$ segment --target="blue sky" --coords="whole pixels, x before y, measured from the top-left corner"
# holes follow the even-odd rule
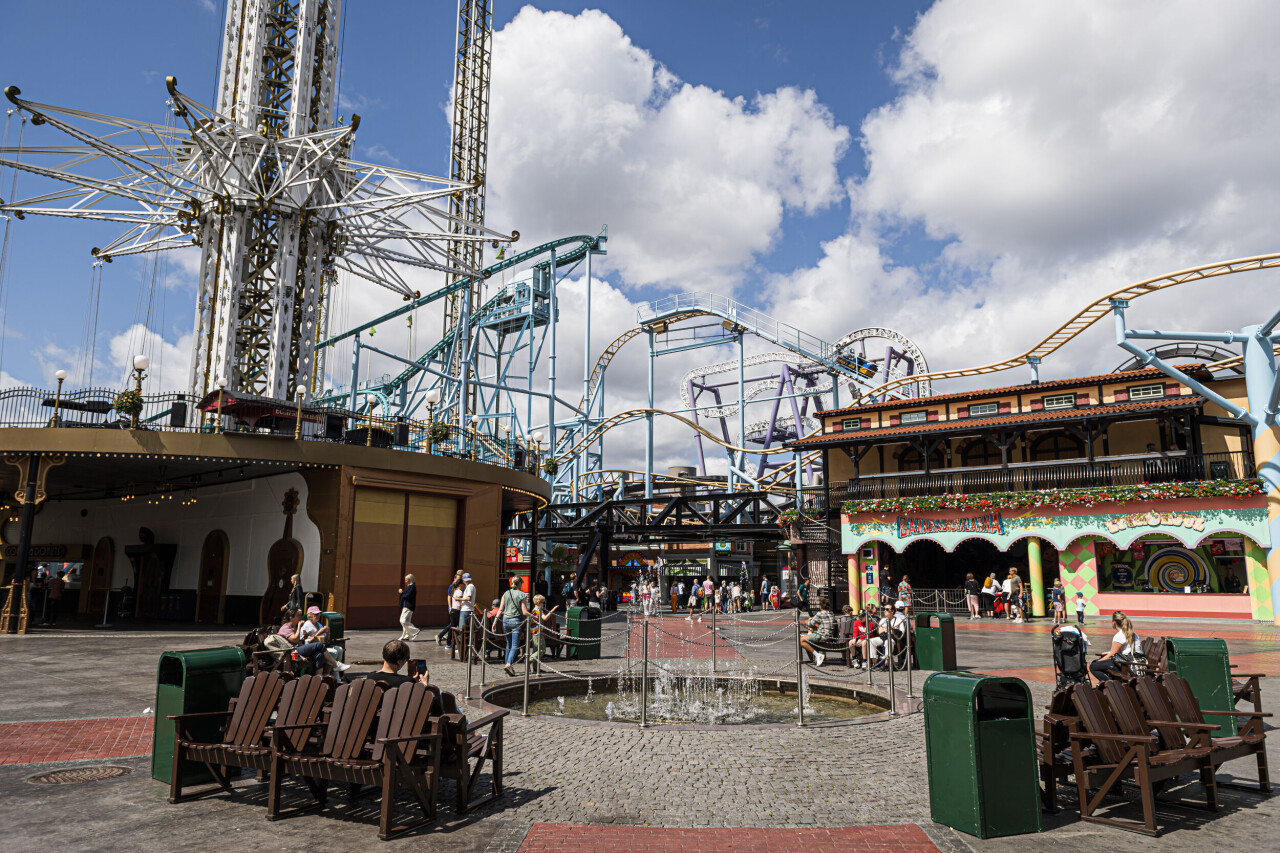
[[[703,289],[727,293],[830,341],[862,326],[887,325],[915,339],[935,368],[986,363],[1023,351],[1092,299],[1133,281],[1206,262],[1273,251],[1280,192],[1274,141],[1280,131],[1280,70],[1264,51],[1240,49],[1240,32],[1259,45],[1280,39],[1280,7],[1263,0],[1157,0],[1021,3],[1004,0],[939,0],[929,3],[634,2],[513,4],[497,0],[488,224],[521,231],[528,241],[610,227],[610,254],[598,267],[592,353],[634,323],[636,304],[664,293]],[[126,5],[84,2],[8,4],[0,83],[19,85],[27,98],[141,119],[162,120],[165,74],[202,101],[212,99],[222,2],[134,0]],[[356,154],[427,172],[445,171],[455,11],[453,2],[347,2],[340,110],[363,114]],[[0,306],[6,319],[0,382],[48,382],[54,370],[82,363],[91,247],[111,239],[111,228],[32,217],[13,226]],[[183,385],[193,297],[190,264],[170,257],[158,265],[123,259],[104,271],[94,382],[118,383],[131,352],[144,347],[162,360],[166,385]],[[1225,329],[1256,321],[1276,304],[1274,275],[1256,273],[1149,297],[1132,316],[1136,325]],[[1123,359],[1100,329],[1044,365],[1046,378],[1110,369]],[[643,398],[644,359],[627,356],[610,368],[610,409],[628,408]],[[334,310],[347,323],[376,316],[399,299],[352,286]],[[673,428],[660,434],[659,462],[688,461],[688,435]],[[379,342],[420,352],[434,323],[426,321],[412,341],[403,328],[380,330]],[[673,359],[659,401],[674,404],[679,374],[716,354]],[[563,291],[562,316],[573,323],[582,304],[580,282]],[[585,346],[562,335],[562,364],[582,364]],[[637,443],[624,436],[615,446],[631,459]]]

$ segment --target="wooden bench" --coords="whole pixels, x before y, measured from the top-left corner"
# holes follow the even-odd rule
[[[235,767],[267,772],[270,763],[269,722],[273,714],[277,725],[292,726],[316,723],[331,688],[322,679],[311,676],[288,679],[277,672],[265,672],[247,678],[226,711],[171,716],[176,728],[169,802],[176,803],[215,791],[231,789],[228,768]],[[188,760],[203,762],[215,778],[217,784],[192,792],[184,792],[181,767]],[[229,718],[217,742],[200,741],[191,734],[190,727],[197,719],[224,716]]]
[[[497,711],[470,722],[459,713],[453,695],[442,694],[446,710],[442,717],[443,751],[440,773],[442,777],[454,779],[457,786],[455,810],[460,815],[504,796],[502,779],[503,757],[503,720],[510,712],[506,710]],[[490,766],[492,792],[482,799],[473,800],[475,789],[486,760]]]
[[[1213,767],[1208,758],[1209,747],[1201,744],[1184,749],[1161,750],[1159,738],[1149,734],[1154,724],[1146,718],[1132,687],[1124,681],[1113,680],[1106,683],[1105,694],[1086,684],[1077,685],[1070,696],[1078,718],[1076,729],[1069,734],[1072,744],[1072,774],[1076,781],[1081,820],[1157,836],[1159,831],[1155,821],[1155,796],[1158,785],[1185,773],[1198,772],[1206,791],[1207,809],[1218,810],[1217,786]],[[1104,800],[1125,779],[1132,779],[1140,789],[1143,823],[1102,816],[1097,813]],[[1097,753],[1097,762],[1086,762],[1083,748],[1087,745],[1095,746]],[[1177,725],[1176,721],[1160,721],[1170,725]]]
[[[1244,712],[1235,710],[1227,711],[1203,710],[1196,699],[1187,681],[1173,673],[1166,673],[1158,684],[1148,679],[1139,679],[1139,690],[1151,695],[1152,702],[1161,708],[1162,714],[1171,708],[1184,723],[1206,725],[1205,716],[1249,718],[1237,736],[1219,737],[1211,735],[1219,726],[1209,726],[1212,751],[1210,757],[1215,766],[1240,758],[1254,756],[1257,762],[1259,782],[1258,790],[1263,793],[1271,793],[1264,731],[1262,719],[1272,715],[1258,711]],[[1230,787],[1254,790],[1251,788],[1231,783],[1220,783]],[[1162,698],[1167,698],[1169,708],[1159,704]],[[1144,703],[1147,697],[1143,694]]]
[[[1042,807],[1046,812],[1055,813],[1059,810],[1057,802],[1057,787],[1059,783],[1065,785],[1073,772],[1073,758],[1071,753],[1076,749],[1084,749],[1086,764],[1096,757],[1096,749],[1091,746],[1072,745],[1070,733],[1078,727],[1078,720],[1071,698],[1075,684],[1054,692],[1042,721],[1042,731],[1036,733],[1037,754],[1042,785]]]
[[[299,749],[286,745],[288,733],[299,727],[278,726],[272,728],[271,772],[267,816],[270,821],[326,804],[328,782],[346,783],[355,795],[365,786],[379,788],[382,793],[378,836],[382,841],[429,822],[435,818],[441,754],[439,716],[433,720],[429,714],[439,694],[422,684],[408,683],[384,690],[382,683],[369,679],[358,679],[337,692],[321,746]],[[315,801],[314,805],[285,812],[280,807],[282,779],[288,774],[303,778]],[[403,784],[409,787],[423,814],[419,820],[393,826],[391,820],[397,789]],[[371,739],[368,735],[377,715],[376,731]]]

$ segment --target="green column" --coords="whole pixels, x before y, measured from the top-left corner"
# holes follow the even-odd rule
[[[1038,617],[1046,616],[1046,606],[1041,553],[1041,541],[1036,537],[1031,537],[1027,540],[1028,570],[1031,595],[1032,615]]]

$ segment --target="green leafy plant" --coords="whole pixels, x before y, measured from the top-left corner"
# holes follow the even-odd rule
[[[1239,500],[1266,494],[1265,486],[1260,479],[1245,480],[1219,480],[1106,487],[978,494],[950,494],[929,496],[845,501],[840,508],[843,514],[924,512],[954,509],[985,511],[989,510],[1051,508],[1159,501],[1182,498],[1227,497]]]
[[[432,443],[437,443],[444,442],[449,440],[451,433],[451,428],[448,423],[440,422],[435,422],[430,425],[427,431],[428,436]]]
[[[141,414],[143,407],[143,399],[140,393],[134,390],[123,390],[116,395],[113,402],[113,407],[119,414],[131,417]]]
[[[559,469],[559,463],[554,458],[549,458],[544,463],[542,467],[544,472],[547,476],[555,476]]]

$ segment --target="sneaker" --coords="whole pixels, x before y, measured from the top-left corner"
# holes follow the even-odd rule
[[[504,672],[510,677],[515,677],[516,674],[512,665],[508,664],[504,666]]]
[[[1019,617],[1014,620],[1012,620],[1016,623],[1023,623],[1024,621],[1023,617]]]
[[[821,667],[825,660],[825,654],[821,652],[815,652],[815,664],[817,667]]]
[[[344,662],[337,662],[335,665],[335,669],[339,672],[344,672],[350,668],[352,665]]]
[[[408,638],[408,641],[416,641],[418,637],[421,632],[419,630],[415,630],[412,636]]]

